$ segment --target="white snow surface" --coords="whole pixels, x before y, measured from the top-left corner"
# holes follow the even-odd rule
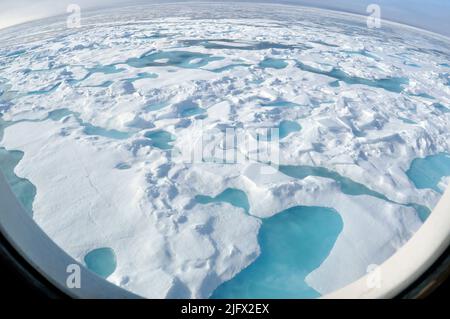
[[[450,113],[441,113],[434,105],[450,106],[449,63],[450,45],[443,39],[411,29],[385,23],[381,29],[367,29],[364,19],[315,9],[274,5],[228,4],[176,4],[128,8],[85,14],[80,29],[66,29],[64,20],[47,20],[0,31],[0,89],[6,90],[0,102],[0,110],[4,120],[17,122],[5,129],[0,145],[9,150],[21,150],[25,155],[14,171],[35,185],[38,190],[33,204],[34,220],[62,249],[81,262],[88,251],[97,247],[112,247],[117,257],[117,270],[107,279],[146,298],[208,298],[217,286],[233,277],[257,258],[260,252],[257,236],[262,220],[293,206],[320,206],[334,208],[343,219],[344,227],[330,254],[321,265],[307,277],[307,284],[322,294],[333,291],[364,275],[371,264],[380,264],[406,242],[422,224],[415,210],[402,204],[414,203],[433,208],[442,195],[430,189],[417,190],[405,174],[414,158],[450,151]],[[296,180],[275,170],[270,174],[260,174],[261,163],[220,164],[208,163],[185,164],[175,160],[176,155],[156,147],[144,133],[162,130],[174,135],[173,147],[178,150],[190,144],[200,129],[212,130],[227,127],[253,128],[277,126],[281,120],[295,121],[303,128],[281,140],[280,164],[324,167],[386,196],[391,202],[368,195],[344,195],[334,179],[312,176]],[[125,62],[149,52],[170,52],[187,51],[221,57],[197,68],[168,65],[170,59],[162,57],[153,61],[156,65],[138,68]],[[370,81],[395,78],[408,79],[399,92],[369,85],[340,82],[338,87],[330,85],[336,78],[298,67],[298,63],[327,73],[335,67],[351,77]],[[250,205],[250,213],[226,203],[195,204],[195,195],[216,196],[228,188],[236,188],[246,192]],[[129,133],[122,139],[85,133],[80,121],[101,128]],[[282,69],[258,67],[265,58],[284,60],[288,65]],[[72,112],[58,120],[46,119],[48,112],[65,108]],[[206,110],[203,114],[184,116],[180,115],[193,104]],[[114,65],[118,72],[96,72],[85,78],[91,68]],[[295,107],[262,107],[261,104],[278,101],[297,103]],[[285,45],[245,49],[259,43],[272,43]],[[210,40],[211,47],[197,43],[187,45],[188,40]],[[214,151],[223,147],[222,140],[211,144]],[[168,104],[157,110],[147,108],[158,103]],[[202,64],[202,57],[190,60],[193,65]],[[116,169],[119,163],[127,163],[130,169]],[[137,78],[142,72],[158,76]]]

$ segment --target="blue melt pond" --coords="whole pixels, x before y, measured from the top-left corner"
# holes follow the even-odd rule
[[[332,179],[338,183],[342,192],[345,194],[354,196],[361,195],[366,195],[373,196],[379,198],[383,200],[390,201],[385,196],[370,189],[365,186],[350,179],[342,176],[335,172],[322,167],[302,166],[295,166],[283,165],[279,167],[279,171],[284,174],[291,177],[299,179],[303,179],[309,176],[315,176]]]
[[[293,121],[283,120],[285,121],[281,121],[278,127],[278,137],[280,140],[286,137],[292,133],[296,132],[301,130],[301,125],[294,121]],[[272,137],[272,130],[268,130],[266,135],[262,134],[258,134],[257,138],[260,140],[266,141],[272,141],[274,137],[273,135]]]
[[[209,71],[217,73],[225,72],[226,71],[231,70],[238,67],[246,67],[250,66],[250,64],[242,63],[235,63],[237,64],[232,64],[221,67],[214,69],[209,70]]]
[[[195,198],[196,202],[200,204],[205,204],[217,202],[226,202],[236,207],[239,207],[245,210],[246,213],[248,213],[250,207],[247,196],[243,191],[237,189],[229,188],[220,194],[215,197],[213,197],[202,195],[197,195]]]
[[[180,117],[189,117],[198,115],[203,114],[207,111],[206,110],[198,106],[199,105],[191,100],[188,100],[181,103],[176,106],[180,114]]]
[[[391,92],[400,93],[403,91],[403,86],[409,83],[409,80],[405,78],[394,78],[376,79],[378,80],[362,78],[356,76],[352,76],[347,74],[343,71],[339,69],[333,67],[330,71],[321,70],[304,64],[298,61],[297,63],[297,67],[304,71],[322,75],[325,75],[346,83],[350,85],[364,85],[384,89]]]
[[[437,186],[443,177],[450,176],[450,155],[442,153],[435,155],[426,157],[413,160],[410,168],[406,173],[409,178],[414,184],[416,188],[421,189],[425,189],[427,188],[435,190],[436,192],[443,193],[443,191]]]
[[[443,113],[449,113],[450,111],[449,109],[440,103],[434,103],[433,106],[439,111]]]
[[[277,107],[288,108],[292,108],[300,106],[301,105],[291,102],[282,100],[279,100],[275,101],[266,103],[262,103],[261,106],[266,107]]]
[[[85,255],[84,260],[87,268],[103,278],[107,278],[116,270],[117,264],[116,257],[114,251],[110,248],[99,248],[91,251]]]
[[[98,66],[88,69],[89,75],[96,73],[111,74],[119,73],[125,70],[124,68],[118,68],[114,65],[98,65]]]
[[[55,120],[53,121],[58,121],[67,116],[73,115],[77,121],[83,129],[83,133],[87,135],[94,136],[100,136],[120,140],[126,139],[130,137],[132,133],[119,131],[112,129],[106,129],[101,127],[95,126],[89,123],[84,122],[80,119],[79,114],[71,111],[67,109],[60,109],[49,112],[48,119]]]
[[[101,136],[104,137],[120,140],[129,138],[130,134],[127,132],[123,132],[112,129],[110,130],[95,126],[92,125],[88,123],[82,123],[80,124],[84,127],[83,132],[87,135]]]
[[[339,234],[343,228],[343,222],[336,210],[320,207],[310,207],[298,206],[286,210],[270,218],[263,221],[258,238],[261,249],[261,253],[257,260],[228,282],[223,283],[214,291],[212,298],[218,299],[241,298],[247,299],[254,298],[315,298],[321,295],[306,284],[305,277],[315,269],[319,267],[329,254]]]
[[[161,66],[175,66],[183,68],[198,68],[202,67],[206,65],[210,62],[224,59],[221,57],[215,57],[209,54],[205,54],[193,52],[185,51],[172,51],[164,52],[150,52],[138,58],[134,58],[128,59],[126,63],[132,67],[141,68],[152,66],[156,67]]]
[[[158,77],[158,75],[154,73],[141,72],[143,73],[137,73],[136,77],[131,78],[127,79],[125,79],[125,81],[129,82],[133,83],[132,82],[143,79],[153,79]]]
[[[206,110],[197,106],[193,104],[188,107],[184,109],[180,112],[180,116],[183,117],[188,117],[203,114],[207,111]]]
[[[0,170],[3,174],[6,180],[12,191],[27,213],[31,216],[32,214],[32,207],[34,199],[36,195],[36,187],[26,179],[21,178],[17,176],[14,172],[15,168],[22,158],[25,153],[18,151],[8,151],[4,148],[0,148]]]
[[[280,166],[278,171],[288,176],[300,179],[303,179],[309,176],[317,176],[332,179],[338,183],[341,190],[344,194],[354,196],[365,195],[372,196],[391,203],[397,203],[388,199],[386,196],[370,189],[364,185],[342,176],[335,172],[322,167],[300,166]],[[427,207],[414,203],[410,203],[405,205],[406,206],[414,208],[418,214],[419,218],[423,221],[427,219],[431,212]]]
[[[131,168],[131,165],[130,164],[121,162],[122,163],[118,163],[115,167],[116,169],[123,170],[127,170]]]
[[[156,103],[151,103],[146,106],[145,109],[147,111],[156,111],[162,109],[167,106],[168,106],[168,103],[166,102],[154,102]]]

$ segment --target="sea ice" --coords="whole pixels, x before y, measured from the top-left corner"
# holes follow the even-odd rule
[[[342,287],[365,274],[370,264],[380,264],[398,250],[420,227],[448,184],[450,142],[450,90],[448,76],[449,40],[427,32],[386,22],[386,28],[368,30],[360,17],[316,9],[277,5],[219,4],[170,4],[123,8],[83,15],[82,27],[75,32],[65,28],[65,20],[56,18],[0,30],[0,167],[16,195],[44,232],[71,256],[110,281],[137,294],[151,298],[262,297],[316,297]],[[279,128],[279,163],[251,159],[253,154],[276,140],[275,136],[259,140],[253,132],[268,128]],[[231,140],[224,134],[230,129],[243,132],[248,141],[257,142],[252,149]],[[189,164],[182,152],[204,146],[203,160]],[[215,156],[231,151],[244,162],[215,161]],[[281,276],[267,276],[267,269],[274,269]],[[302,240],[299,250],[288,240]]]

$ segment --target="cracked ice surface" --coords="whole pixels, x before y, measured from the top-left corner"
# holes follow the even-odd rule
[[[65,21],[50,19],[0,31],[0,112],[7,123],[0,145],[8,150],[20,150],[25,154],[14,170],[17,175],[30,181],[37,189],[33,205],[33,218],[58,245],[79,261],[95,247],[111,247],[116,254],[117,268],[108,280],[143,296],[156,298],[185,297],[208,297],[222,283],[232,278],[256,259],[260,252],[257,235],[263,220],[294,206],[318,206],[334,208],[343,219],[343,229],[329,255],[306,279],[308,284],[322,295],[365,275],[368,265],[381,263],[406,242],[422,223],[412,203],[432,209],[442,195],[432,188],[417,189],[406,173],[414,159],[449,152],[450,130],[449,44],[445,39],[420,31],[386,23],[380,30],[369,30],[360,18],[320,10],[277,6],[191,4],[150,6],[84,14],[81,29],[65,29]],[[203,123],[203,129],[279,127],[284,120],[295,125],[280,141],[280,170],[268,175],[258,174],[261,163],[187,165],[174,161],[170,149],[184,148],[199,131],[198,121]],[[215,197],[229,188],[239,189],[248,196],[249,212],[225,202],[217,202],[200,205],[193,200],[199,195]],[[301,178],[292,174],[283,174],[282,166],[323,168],[335,174],[313,173]],[[367,187],[371,192],[354,194],[341,187],[344,178]],[[209,145],[215,150],[224,146],[219,141]],[[438,187],[443,188],[449,179],[443,177]]]

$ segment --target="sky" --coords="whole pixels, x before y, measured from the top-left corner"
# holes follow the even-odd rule
[[[269,0],[249,0],[255,2],[288,3],[312,6],[356,13],[363,14],[367,14],[366,9],[369,4],[378,4],[381,8],[381,18],[414,26],[445,35],[450,37],[450,0],[285,0],[281,1]],[[164,0],[70,0],[0,0],[0,28],[1,28],[41,18],[65,13],[68,5],[73,3],[78,5],[83,9],[89,9],[97,7],[105,7],[119,5],[127,5],[135,3],[141,3],[164,2]],[[228,0],[218,0],[225,3]],[[216,0],[208,0],[213,3]]]

